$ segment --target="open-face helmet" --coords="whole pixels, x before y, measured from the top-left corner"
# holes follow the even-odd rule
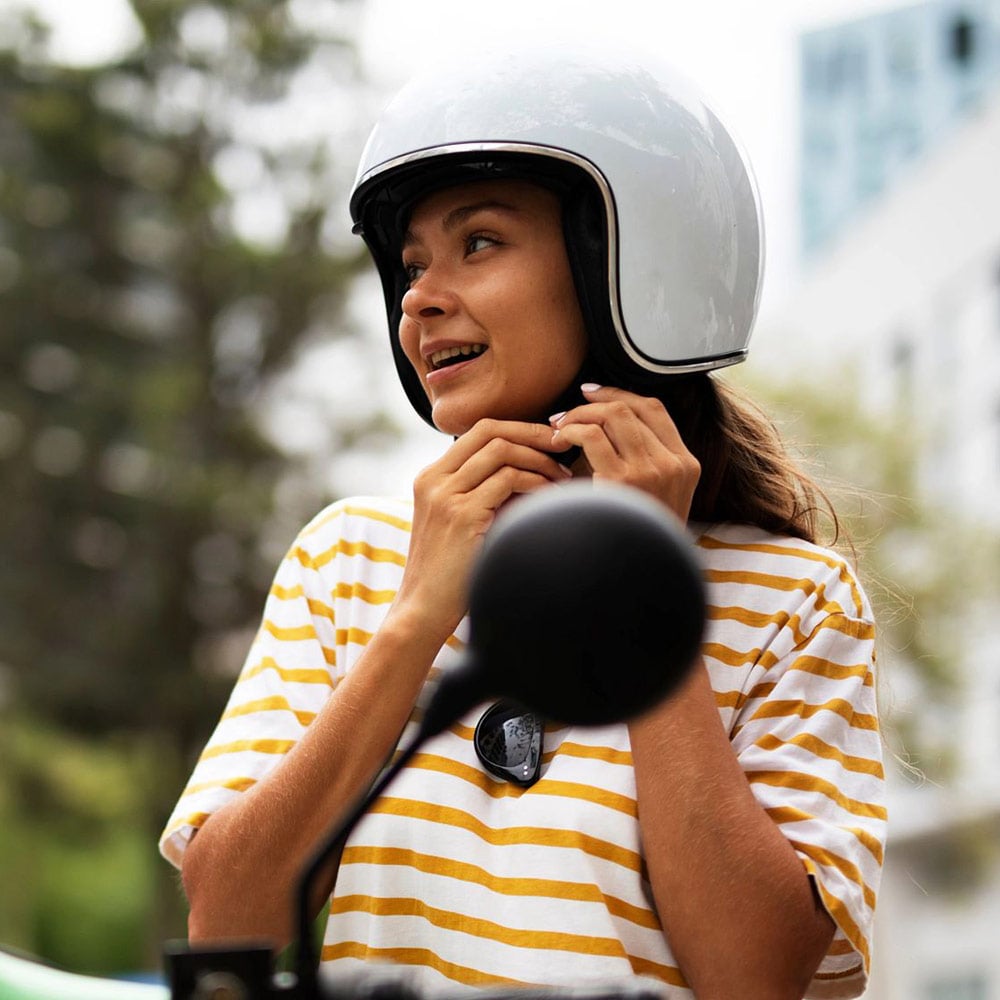
[[[431,424],[431,406],[398,341],[401,301],[409,283],[402,264],[402,239],[413,204],[431,191],[477,179],[526,179],[548,186],[561,197],[567,250],[590,342],[589,378],[635,390],[662,384],[665,377],[719,368],[744,360],[759,300],[764,256],[761,204],[750,164],[732,134],[689,82],[649,57],[575,44],[501,49],[469,56],[465,62],[439,66],[410,80],[383,111],[364,147],[349,205],[356,231],[366,240],[381,277],[396,368],[413,407]]]

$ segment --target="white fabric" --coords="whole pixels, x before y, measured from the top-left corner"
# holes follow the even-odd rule
[[[526,791],[484,773],[470,739],[481,707],[428,743],[362,821],[345,848],[325,937],[323,959],[337,969],[381,959],[412,965],[414,985],[432,990],[495,983],[569,984],[635,973],[656,976],[674,987],[670,995],[690,996],[661,931],[644,874],[627,727],[546,728],[541,781]],[[858,996],[867,978],[873,909],[881,868],[885,819],[880,739],[876,720],[872,616],[865,596],[842,557],[809,543],[735,525],[693,526],[708,588],[709,622],[703,650],[724,725],[754,793],[802,857],[839,929],[809,992],[814,997]],[[405,501],[365,498],[335,503],[304,529],[279,568],[256,640],[225,712],[164,831],[160,850],[177,865],[192,834],[216,809],[269,771],[301,734],[376,631],[401,580],[413,506]],[[440,653],[414,714],[426,703],[438,671],[451,667],[461,648],[464,625]]]

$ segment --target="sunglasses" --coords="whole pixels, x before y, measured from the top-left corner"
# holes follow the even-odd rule
[[[487,772],[525,788],[530,787],[539,779],[541,768],[541,754],[544,723],[541,717],[512,701],[500,700],[487,709],[477,723],[474,733],[474,747],[477,757]]]

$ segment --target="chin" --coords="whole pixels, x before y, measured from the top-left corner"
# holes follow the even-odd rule
[[[466,406],[456,405],[450,401],[440,401],[432,406],[432,419],[436,428],[444,433],[457,437],[467,432],[481,419],[490,419],[529,422],[546,422],[547,418],[534,411],[528,412],[524,409],[511,409],[500,406],[483,405],[482,400],[477,400],[476,404]]]
[[[471,413],[463,409],[459,410],[452,406],[438,404],[432,406],[431,416],[435,427],[443,433],[456,437],[465,433],[480,419],[487,415],[479,412]]]

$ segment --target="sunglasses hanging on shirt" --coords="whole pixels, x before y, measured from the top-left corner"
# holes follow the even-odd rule
[[[527,789],[539,779],[541,768],[541,757],[544,722],[540,716],[511,701],[501,699],[486,710],[477,724],[474,734],[474,749],[479,760],[489,773]]]

